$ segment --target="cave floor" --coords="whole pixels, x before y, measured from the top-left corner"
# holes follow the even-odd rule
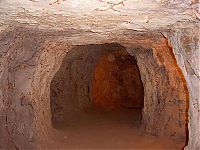
[[[174,140],[152,136],[144,133],[140,127],[140,119],[141,115],[140,110],[132,110],[126,109],[128,110],[122,110],[117,112],[93,111],[86,112],[72,121],[67,123],[58,124],[58,128],[55,131],[53,143],[53,149],[123,149],[121,150],[130,149],[148,149],[155,150],[157,149],[162,150],[167,149],[174,150],[179,149],[179,150],[183,147],[183,143],[179,142],[175,142]]]

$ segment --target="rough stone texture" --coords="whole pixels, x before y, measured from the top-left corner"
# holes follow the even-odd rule
[[[102,54],[98,61],[94,74],[92,88],[92,99],[94,103],[94,104],[97,108],[101,108],[105,110],[114,109],[129,108],[135,108],[142,109],[143,105],[143,87],[138,67],[134,57],[130,56],[123,47],[119,46],[116,45],[113,49],[111,46],[108,50],[104,49]]]
[[[59,66],[62,57],[66,52],[69,46],[65,44],[61,44],[65,48],[59,47],[60,43],[49,43],[47,40],[45,43],[44,37],[20,32],[9,32],[2,34],[0,39],[1,43],[0,72],[1,72],[0,77],[1,104],[0,115],[0,133],[1,137],[0,142],[0,148],[14,149],[29,149],[37,147],[36,140],[41,141],[45,136],[48,137],[47,129],[51,128],[50,119],[50,107],[43,107],[49,105],[48,101],[49,93],[49,88],[51,79]],[[56,46],[59,50],[54,51]]]
[[[167,28],[174,23],[179,22],[192,21],[199,17],[198,6],[198,0],[114,0],[116,1],[108,0],[44,0],[0,0],[0,16],[1,20],[0,22],[2,30],[4,27],[23,24],[25,26],[31,26],[38,27],[42,29],[55,29],[57,30],[74,29],[86,31],[86,32],[81,33],[86,35],[91,34],[87,32],[87,31],[96,32],[98,37],[107,37],[114,32],[124,29],[131,29],[141,31],[146,31],[150,30]]]
[[[200,86],[199,82],[200,78],[199,72],[200,74],[199,60],[200,62],[199,39],[199,26],[191,23],[189,24],[179,24],[176,26],[174,28],[171,32],[164,33],[164,34],[169,40],[173,48],[173,51],[177,60],[177,62],[182,71],[187,82],[187,86],[189,90],[189,95],[190,99],[189,104],[189,141],[188,145],[186,149],[190,150],[195,149],[195,150],[200,149],[200,96]],[[180,26],[184,26],[184,29],[180,28]]]
[[[187,110],[186,106],[187,102],[187,89],[183,86],[185,86],[184,80],[182,79],[182,75],[179,71],[179,69],[176,64],[171,48],[167,44],[165,39],[162,37],[160,43],[154,43],[150,45],[147,48],[143,47],[138,47],[134,48],[134,47],[128,49],[129,53],[136,57],[142,79],[143,84],[144,88],[144,98],[143,119],[143,123],[145,130],[151,134],[156,135],[167,135],[171,137],[185,137],[185,125],[187,125],[187,116],[186,118]]]
[[[91,89],[91,81],[97,60],[100,57],[101,49],[107,47],[102,45],[96,46],[92,45],[88,45],[86,46],[77,46],[70,50],[66,55],[60,68],[54,77],[51,83],[51,103],[53,122],[57,121],[70,120],[68,119],[73,120],[72,117],[77,118],[78,112],[79,114],[80,109],[87,109],[87,107],[91,107],[92,103],[90,91]]]
[[[8,146],[7,148],[30,148],[33,140],[34,140],[33,122],[34,118],[34,112],[33,108],[31,104],[31,99],[29,94],[31,86],[31,80],[35,71],[35,62],[38,60],[34,56],[39,55],[35,53],[37,53],[37,49],[41,47],[41,43],[44,42],[42,39],[39,41],[35,40],[35,42],[30,42],[31,36],[22,33],[21,35],[16,34],[12,34],[12,32],[4,33],[1,37],[1,79],[0,83],[1,93],[1,121],[0,125],[1,135],[1,143],[0,148],[4,148]],[[27,43],[34,43],[32,45]]]
[[[37,140],[43,144],[43,142],[45,143],[51,136],[51,130],[52,126],[51,121],[50,98],[50,84],[56,72],[60,66],[62,62],[62,60],[66,53],[70,48],[69,44],[57,42],[55,43],[52,41],[46,41],[44,47],[41,51],[41,54],[39,58],[37,63],[35,72],[33,75],[31,90],[32,99],[34,110],[35,115],[34,116],[34,123],[33,121],[34,127],[36,140]]]
[[[5,147],[6,144],[9,148],[17,147],[20,148],[26,148],[38,146],[38,142],[42,142],[49,139],[48,138],[51,134],[51,122],[50,99],[50,84],[53,77],[60,65],[64,56],[69,49],[68,42],[51,41],[58,36],[63,36],[63,33],[51,32],[39,32],[33,30],[19,29],[18,30],[2,34],[1,37],[2,48],[1,63],[1,86],[1,97],[3,97],[3,102],[1,105],[1,131],[3,136],[4,136],[1,142],[1,147]],[[141,74],[144,87],[144,96],[143,123],[145,130],[152,134],[161,135],[176,136],[180,137],[184,135],[185,125],[185,104],[186,100],[185,93],[179,92],[178,91],[183,90],[183,83],[180,78],[170,49],[167,44],[166,39],[159,34],[146,34],[130,33],[129,34],[125,34],[118,39],[122,44],[127,47],[128,52],[132,54],[136,57]],[[22,73],[16,76],[17,71],[13,70],[17,64],[23,67],[18,70]],[[19,109],[18,103],[22,101],[22,107],[27,109]],[[33,45],[27,44],[33,41],[39,42]],[[27,117],[21,117],[21,115],[27,113]],[[25,71],[26,66],[32,68]],[[24,87],[23,92],[17,91]],[[28,77],[23,80],[22,77]]]
[[[141,40],[140,37],[136,38],[132,42],[132,39],[125,44],[129,53],[134,55],[137,60],[141,75],[144,88],[144,97],[143,120],[142,120],[145,130],[151,134],[156,135],[162,136],[166,135],[174,138],[181,138],[184,142],[186,134],[185,132],[187,125],[187,101],[188,99],[187,90],[185,86],[185,81],[175,61],[171,48],[167,43],[167,41],[163,36],[158,36],[156,42],[154,38],[146,37],[146,41],[142,41],[143,45],[137,42]],[[74,51],[78,50],[73,55],[73,51],[69,52],[63,65],[56,76],[57,80],[54,84],[61,83],[60,87],[56,85],[54,87],[62,89],[62,83],[71,83],[69,84],[65,84],[63,89],[67,89],[61,93],[63,93],[54,98],[54,102],[58,98],[61,102],[63,98],[69,96],[69,97],[65,102],[61,103],[58,108],[62,105],[65,109],[63,116],[64,117],[66,113],[68,115],[71,113],[71,108],[79,110],[75,105],[79,107],[84,103],[88,104],[91,100],[89,95],[88,88],[89,81],[91,77],[93,68],[95,63],[87,64],[87,62],[90,56],[95,56],[95,52],[91,52],[96,50],[99,56],[99,51],[109,48],[104,46],[97,45],[97,47],[93,46],[89,47],[80,47]],[[87,74],[85,74],[85,68],[90,68]],[[75,58],[74,63],[70,63],[68,62]],[[79,67],[80,63],[81,65],[88,64],[84,67]],[[77,100],[71,103],[70,105],[71,99]],[[86,52],[83,54],[84,49],[85,51],[89,50],[90,52]],[[55,89],[54,91],[62,91],[62,90]],[[97,58],[97,57],[92,60],[93,63]],[[67,108],[64,106],[68,104]],[[80,57],[83,57],[80,61]],[[58,82],[62,80],[64,82]],[[60,78],[64,77],[64,79]]]
[[[166,95],[163,91],[167,89],[159,85],[166,85],[168,76],[166,74],[169,74],[170,85],[174,88],[180,88],[182,81],[176,85],[175,79],[178,66],[174,71],[170,66],[174,67],[177,62],[171,60],[171,55],[169,55],[169,47],[166,49],[167,40],[162,38],[161,32],[169,39],[178,64],[186,80],[189,93],[190,106],[189,115],[189,129],[190,133],[188,149],[195,150],[200,149],[199,140],[199,102],[199,44],[197,44],[199,40],[198,33],[199,15],[198,8],[199,4],[198,0],[135,0],[117,1],[113,2],[109,1],[95,1],[91,0],[81,1],[75,1],[71,0],[63,1],[37,1],[0,0],[0,88],[0,148],[11,148],[27,149],[38,145],[35,139],[41,140],[43,136],[48,136],[48,128],[50,128],[50,112],[49,89],[51,81],[70,45],[80,45],[110,43],[118,43],[126,47],[128,51],[136,57],[140,68],[143,83],[146,87],[144,92],[151,97],[145,98],[146,103],[153,101],[158,104],[158,97],[165,99]],[[153,128],[154,118],[149,118],[148,113],[143,119],[151,123],[145,128],[156,134],[160,130],[164,133],[163,128]],[[175,89],[171,95],[177,103],[176,107],[180,104],[178,100],[184,101]],[[160,101],[160,105],[149,107],[152,115],[158,115],[154,108],[161,109],[165,101]],[[162,114],[165,114],[161,123],[165,125],[169,115],[169,112],[158,111]],[[173,117],[177,118],[179,113],[178,109],[173,105],[170,109],[174,109]],[[153,86],[155,90],[159,90],[163,92],[156,92],[150,96],[149,86]],[[152,72],[148,72],[156,77],[143,74],[149,70],[148,67],[152,67]],[[130,52],[135,48],[139,53],[134,52]],[[167,56],[162,60],[162,53]],[[180,129],[183,129],[183,121]],[[186,113],[181,115],[182,116],[188,113],[186,108]],[[144,113],[148,112],[146,107]],[[160,75],[163,71],[165,75]],[[148,83],[147,80],[152,82]]]

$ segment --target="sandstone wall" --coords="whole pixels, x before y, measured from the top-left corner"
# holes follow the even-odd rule
[[[103,51],[100,58],[99,59],[94,73],[92,91],[92,97],[94,104],[97,108],[101,108],[106,110],[113,109],[130,108],[137,108],[142,109],[143,105],[143,87],[138,67],[134,57],[130,56],[130,54],[126,52],[125,48],[119,46],[117,50],[112,50],[112,46],[110,49],[106,50],[103,49]]]
[[[50,119],[51,114],[50,111],[49,98],[48,100],[50,82],[56,70],[61,63],[63,54],[65,54],[69,47],[66,43],[62,44],[58,42],[54,43],[53,41],[49,42],[44,40],[48,39],[40,33],[36,34],[32,32],[26,31],[21,32],[16,29],[13,33],[13,31],[2,33],[0,39],[0,112],[0,149],[31,149],[36,148],[38,144],[37,141],[44,140],[49,136],[48,128],[51,128]],[[58,50],[55,50],[57,46]],[[59,47],[61,45],[64,47]]]
[[[106,46],[100,46],[89,45],[85,46],[77,46],[75,47],[67,53],[60,68],[54,77],[51,83],[51,106],[53,117],[52,115],[53,122],[57,120],[58,121],[64,121],[72,120],[77,118],[80,112],[80,110],[86,109],[91,107],[92,103],[91,94],[91,81],[97,60],[100,57],[101,49]]]
[[[45,33],[26,30],[17,30],[1,33],[0,42],[0,121],[0,135],[2,135],[0,139],[0,148],[16,148],[20,149],[24,148],[29,149],[38,146],[38,141],[47,140],[51,133],[50,84],[53,77],[59,68],[65,55],[70,48],[67,41],[61,39],[57,40],[57,33],[61,36],[72,36],[66,33],[50,32]],[[184,80],[173,56],[172,50],[168,44],[166,38],[155,38],[157,35],[128,34],[124,32],[119,39],[114,40],[125,46],[130,54],[135,56],[139,67],[144,87],[144,99],[143,124],[146,131],[155,135],[167,135],[173,137],[185,137],[185,119],[187,122],[187,90],[185,90]],[[182,60],[176,56],[179,64],[186,78],[188,88],[189,88],[191,102],[190,107],[190,133],[189,148],[199,148],[199,125],[198,127],[199,112],[198,108],[194,102],[199,102],[198,95],[197,81],[199,80],[196,72],[198,67],[198,59],[192,61],[194,57],[198,58],[196,51],[192,51],[191,56],[186,53],[181,51],[180,53],[186,55],[183,60],[191,62],[185,67],[181,67]],[[185,48],[184,43],[177,43],[173,44],[176,38],[187,37],[184,33],[186,30],[176,30],[176,32],[168,33],[169,40],[170,38],[174,49],[174,53],[178,52],[177,45]],[[187,29],[186,33],[196,34],[195,30]],[[195,38],[188,40],[194,45]],[[184,36],[176,35],[177,31],[181,32]],[[185,72],[184,68],[189,68]],[[184,49],[188,50],[188,47]]]
[[[177,62],[182,71],[187,82],[187,86],[189,91],[189,96],[190,100],[189,103],[189,141],[188,145],[185,149],[192,150],[196,150],[200,149],[200,95],[200,79],[199,75],[200,71],[200,59],[199,38],[199,28],[198,24],[194,24],[190,23],[191,24],[184,24],[184,28],[182,24],[177,24],[174,28],[174,29],[169,32],[165,32],[164,35],[168,38],[170,43],[173,48],[173,51],[175,55]]]
[[[33,128],[34,112],[31,100],[30,95],[31,80],[36,68],[35,67],[37,58],[41,53],[37,50],[42,47],[43,40],[37,41],[39,40],[30,41],[35,38],[33,38],[25,33],[20,34],[11,32],[1,34],[0,44],[1,46],[0,69],[1,67],[0,84],[1,105],[0,112],[0,136],[1,134],[0,143],[0,148],[6,148],[10,149],[17,148],[29,148],[33,146],[32,144],[34,140],[33,134],[34,134]]]
[[[139,67],[142,80],[144,88],[144,99],[143,118],[142,122],[144,127],[146,131],[153,135],[169,136],[175,138],[185,139],[186,135],[185,130],[186,130],[187,118],[187,102],[188,98],[187,94],[187,90],[183,76],[180,71],[177,65],[171,49],[168,45],[165,39],[162,38],[156,42],[152,41],[152,44],[135,47],[135,44],[131,49],[131,44],[127,49],[129,53],[135,56]]]

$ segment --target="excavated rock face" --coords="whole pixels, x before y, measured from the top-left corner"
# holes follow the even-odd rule
[[[93,78],[92,89],[92,99],[94,103],[95,107],[103,109],[111,110],[115,110],[125,108],[130,108],[143,109],[143,87],[139,71],[136,60],[122,47],[118,45],[110,45],[107,49],[103,48],[102,50],[103,52],[100,57],[96,66]]]
[[[185,126],[187,130],[187,117],[189,120],[189,139],[187,149],[200,149],[200,117],[199,106],[200,102],[199,95],[199,25],[198,0],[185,0],[181,1],[177,0],[148,0],[100,1],[89,0],[85,1],[77,0],[40,1],[24,0],[20,1],[14,0],[0,0],[0,100],[0,148],[17,149],[27,149],[40,147],[40,143],[50,138],[52,129],[51,118],[50,95],[50,87],[53,77],[59,69],[67,52],[77,45],[99,44],[110,43],[117,43],[125,47],[128,52],[135,57],[139,68],[144,88],[144,103],[142,124],[145,130],[150,133],[156,135],[167,135],[173,137],[182,137],[185,133]],[[88,59],[89,54],[83,58]],[[76,46],[74,51],[79,51]],[[81,69],[78,72],[83,73]]]
[[[85,72],[80,65],[85,61],[89,61],[94,62],[97,58],[102,47],[90,47],[89,51],[87,46],[77,47],[71,49],[69,45],[64,42],[52,41],[48,38],[53,38],[58,35],[45,36],[45,33],[35,33],[23,30],[4,33],[1,40],[5,47],[2,59],[5,64],[2,65],[1,81],[2,83],[1,91],[4,98],[1,109],[2,118],[1,129],[5,137],[2,142],[11,148],[15,146],[19,148],[25,147],[28,148],[38,146],[38,142],[43,142],[51,137],[51,128],[50,89],[50,85],[53,78],[56,79],[57,75],[62,74],[63,68],[69,68],[66,66],[71,66],[67,58],[71,59],[76,58],[74,61],[75,68],[80,68],[76,70],[70,70],[73,72],[66,73],[65,80],[72,81],[77,80],[75,73],[78,73],[80,78],[85,76]],[[182,77],[177,67],[170,49],[165,38],[158,34],[155,36],[146,35],[142,36],[135,36],[134,39],[124,40],[123,44],[127,47],[127,51],[136,58],[140,71],[144,88],[144,103],[142,124],[145,130],[151,134],[162,136],[165,135],[176,138],[185,136],[185,116],[187,112],[186,105],[187,96],[184,87],[184,83],[181,78]],[[68,84],[72,89],[77,88],[80,93],[74,93],[70,91],[73,96],[77,95],[83,97],[88,89],[86,85],[82,92],[80,86]],[[34,47],[28,44],[30,39],[40,39],[39,43],[34,43]],[[89,80],[85,79],[86,82],[79,82],[83,88]],[[88,70],[88,78],[92,73]],[[97,53],[91,50],[97,48]],[[84,50],[89,52],[84,52],[84,55],[80,55]],[[54,78],[56,71],[61,67]],[[95,56],[92,60],[90,56]],[[89,66],[94,63],[88,63]],[[88,101],[86,97],[85,104]],[[95,68],[94,67],[88,66],[90,68]],[[66,55],[65,59],[62,58]],[[15,37],[12,39],[9,37]],[[20,117],[26,114],[26,116]],[[63,64],[61,65],[63,59]]]
[[[128,50],[130,54],[134,55],[137,60],[141,75],[144,88],[144,97],[143,120],[143,125],[146,131],[154,135],[167,135],[171,137],[185,137],[185,127],[187,124],[187,119],[186,115],[188,110],[187,105],[188,98],[186,85],[183,76],[180,71],[176,63],[171,49],[164,38],[160,37],[156,44],[153,40],[145,49],[145,45],[138,47],[131,47],[130,43]]]
[[[66,55],[59,70],[55,75],[51,83],[51,99],[52,119],[53,123],[57,121],[72,120],[76,118],[79,114],[81,109],[85,109],[90,108],[92,104],[91,97],[91,80],[95,69],[95,65],[100,56],[103,46],[85,45],[87,46],[77,46],[71,49]]]
[[[200,100],[199,91],[200,87],[199,80],[200,80],[199,73],[199,43],[199,26],[192,23],[187,23],[185,24],[180,24],[173,31],[166,33],[165,34],[173,48],[174,53],[178,64],[183,73],[186,80],[187,85],[189,92],[189,138],[188,149],[199,149],[200,147],[200,142],[199,144],[200,136],[200,104]],[[180,26],[184,26],[183,30],[182,28],[181,30]]]
[[[1,107],[0,111],[1,117],[1,123],[0,132],[2,136],[0,143],[1,143],[0,147],[9,149],[18,148],[20,149],[25,148],[27,149],[36,147],[35,142],[45,136],[39,136],[47,133],[47,129],[51,127],[50,119],[51,113],[49,103],[49,89],[50,83],[55,73],[62,61],[62,58],[67,51],[69,47],[67,44],[62,44],[63,47],[59,47],[60,43],[50,42],[46,41],[40,36],[31,34],[15,32],[9,32],[1,35],[1,79],[0,83],[1,93]],[[56,46],[59,50],[55,51],[54,50]],[[36,41],[31,43],[31,40]]]
[[[198,10],[198,0],[181,0],[183,1],[175,0],[117,0],[113,1],[109,0],[47,0],[44,1],[40,0],[0,0],[0,18],[2,18],[0,22],[1,28],[5,28],[2,26],[17,25],[22,24],[26,26],[34,26],[44,29],[68,30],[69,29],[78,30],[82,30],[82,34],[85,34],[85,38],[89,36],[94,32],[97,37],[106,38],[104,37],[110,38],[114,32],[118,32],[125,29],[131,29],[141,31],[155,30],[160,29],[164,29],[168,26],[172,25],[177,22],[197,20],[195,19],[199,17]]]

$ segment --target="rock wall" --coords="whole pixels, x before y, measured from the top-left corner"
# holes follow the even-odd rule
[[[38,141],[47,140],[51,133],[50,85],[54,75],[58,70],[67,51],[71,48],[68,43],[64,38],[57,38],[58,34],[61,37],[72,36],[72,32],[41,32],[37,30],[17,29],[10,31],[8,30],[0,34],[0,126],[0,135],[2,135],[0,139],[0,148],[15,149],[33,149],[39,146]],[[166,37],[170,40],[173,50],[171,48],[166,39],[160,35],[155,34],[141,33],[143,34],[124,32],[114,40],[109,42],[117,42],[125,46],[128,52],[136,58],[140,71],[144,88],[144,99],[143,124],[146,131],[155,135],[167,135],[173,137],[185,137],[185,128],[187,121],[187,101],[188,97],[184,79],[179,68],[180,67],[186,79],[188,88],[190,93],[190,124],[189,128],[190,132],[189,143],[188,149],[199,149],[199,101],[198,88],[199,76],[197,75],[199,58],[198,57],[197,39],[196,27],[189,26],[187,29],[176,29],[172,32],[166,32]],[[95,41],[91,38],[89,42],[100,43],[104,40]],[[177,59],[173,58],[173,51]],[[179,67],[177,66],[178,61]]]
[[[47,40],[44,44],[39,58],[35,67],[36,69],[33,75],[31,88],[30,92],[32,96],[31,100],[33,103],[34,110],[34,114],[35,118],[33,123],[35,132],[34,134],[38,143],[41,143],[41,146],[47,146],[45,141],[51,140],[51,134],[52,126],[51,119],[50,98],[50,84],[56,72],[59,68],[62,63],[63,57],[67,54],[65,53],[71,49],[71,47],[66,43],[49,41]]]
[[[153,42],[153,44],[150,44],[145,47],[132,47],[127,48],[128,52],[133,55],[134,55],[137,60],[144,88],[144,101],[143,116],[142,123],[146,131],[153,135],[169,136],[172,138],[176,138],[183,139],[183,144],[186,136],[185,129],[186,131],[187,118],[186,113],[187,115],[187,90],[185,86],[185,82],[183,77],[176,63],[171,49],[164,38],[161,38],[160,43]]]
[[[189,127],[190,135],[188,149],[200,149],[199,142],[199,102],[199,48],[198,44],[199,24],[200,15],[199,10],[199,0],[118,0],[114,1],[108,0],[89,0],[85,1],[49,0],[42,1],[38,0],[0,0],[0,94],[0,135],[4,135],[0,140],[0,148],[6,145],[13,145],[10,147],[20,147],[30,148],[29,138],[32,140],[35,134],[33,121],[37,119],[36,110],[43,114],[42,104],[48,104],[42,101],[40,107],[39,103],[45,97],[46,102],[48,98],[39,91],[40,95],[33,101],[31,100],[38,95],[37,92],[29,94],[32,89],[32,84],[40,90],[40,86],[33,83],[33,78],[38,85],[40,77],[35,78],[33,76],[38,67],[44,68],[43,76],[46,80],[40,79],[45,84],[41,86],[47,95],[50,84],[50,77],[47,75],[53,75],[59,65],[57,65],[53,68],[52,64],[39,56],[51,57],[53,63],[61,63],[62,58],[67,50],[68,45],[80,45],[110,43],[118,43],[128,48],[132,47],[132,50],[140,46],[148,50],[144,52],[144,56],[140,53],[134,54],[137,59],[145,86],[146,100],[146,105],[149,109],[145,108],[146,122],[150,122],[148,129],[154,131],[165,130],[160,128],[152,129],[155,118],[149,116],[147,112],[150,111],[151,116],[160,112],[162,103],[166,96],[165,90],[170,91],[168,83],[168,76],[170,80],[177,76],[171,77],[169,72],[176,72],[167,67],[167,58],[157,57],[156,51],[152,45],[159,44],[161,33],[167,38],[171,44],[178,64],[181,70],[175,65],[171,65],[184,74],[189,92],[189,97],[190,101],[189,108]],[[187,101],[175,90],[170,92],[172,101],[177,103],[170,107],[175,111],[173,118],[177,118],[177,114],[187,117]],[[174,89],[178,88],[182,91],[181,85],[184,80],[179,83],[172,81],[169,82]],[[169,115],[164,108],[161,114],[166,115],[161,125],[165,127]],[[58,51],[54,52],[51,50],[46,51],[42,47],[52,47]],[[42,62],[47,64],[42,66],[38,66],[39,58]],[[185,114],[182,108],[183,100],[185,104]],[[63,47],[59,44],[61,41],[67,45]],[[148,90],[152,84],[154,90]],[[18,27],[23,27],[24,29],[18,31]],[[157,94],[149,94],[155,90]],[[54,55],[44,55],[50,52]],[[34,101],[38,104],[35,109]],[[166,45],[166,38],[162,44]],[[169,50],[163,47],[164,52]],[[163,72],[168,75],[159,75]],[[9,32],[10,28],[12,28],[13,32]],[[45,51],[42,56],[42,48]],[[57,49],[60,45],[62,50]],[[145,65],[142,61],[148,62]],[[181,102],[181,109],[178,106]],[[54,48],[56,42],[58,45]],[[50,69],[46,71],[45,67]],[[50,115],[48,115],[47,120],[49,119]],[[3,30],[7,30],[3,34]],[[48,40],[52,42],[44,42]],[[56,55],[60,55],[59,59]],[[40,72],[36,74],[40,76]],[[170,96],[167,96],[168,101]],[[147,69],[152,68],[153,70]]]
[[[29,148],[33,146],[31,144],[34,139],[33,134],[34,134],[33,127],[34,114],[33,107],[31,103],[31,99],[26,98],[31,95],[29,95],[31,84],[31,79],[34,73],[35,69],[35,65],[37,58],[33,56],[40,54],[37,50],[41,47],[43,40],[32,42],[30,42],[32,38],[29,35],[21,33],[21,34],[10,32],[1,34],[1,51],[0,49],[1,55],[0,61],[1,67],[0,83],[1,107],[0,112],[1,116],[0,123],[0,136],[1,134],[0,143],[0,148],[5,148],[11,149],[16,148],[20,149],[21,148]]]
[[[117,49],[112,50],[112,46],[111,48],[107,50],[103,49],[103,52],[100,57],[96,66],[95,72],[93,78],[92,95],[92,99],[96,107],[99,108],[106,110],[113,109],[132,108],[136,108],[142,109],[143,105],[143,87],[138,67],[135,59],[130,54],[126,52],[125,48],[123,47],[118,46]]]
[[[92,45],[87,45],[85,46],[77,46],[68,52],[65,57],[59,70],[58,70],[51,83],[51,100],[52,120],[53,122],[58,121],[66,121],[76,119],[79,114],[81,110],[86,109],[91,107],[92,101],[90,92],[91,88],[91,81],[94,70],[97,60],[100,57],[101,49],[106,46],[100,45],[96,46]]]
[[[23,32],[15,30],[13,33],[13,31],[2,33],[0,39],[1,46],[0,53],[0,101],[0,149],[35,149],[38,145],[37,141],[44,140],[49,136],[48,128],[51,128],[50,119],[51,114],[50,113],[49,98],[48,100],[50,82],[56,70],[61,63],[62,57],[70,47],[64,43],[63,44],[45,41],[48,38],[39,34],[34,34],[28,31]],[[56,52],[55,50],[57,46],[58,50]]]
[[[174,28],[174,29],[169,32],[162,33],[168,38],[168,39],[172,47],[178,64],[182,71],[187,82],[187,86],[189,91],[189,99],[190,97],[189,106],[189,140],[188,145],[185,149],[192,150],[196,150],[200,149],[200,95],[200,78],[199,76],[200,68],[199,64],[200,60],[199,37],[199,26],[196,24],[191,23],[189,24],[184,24],[184,28],[183,29],[183,24],[177,24]]]

